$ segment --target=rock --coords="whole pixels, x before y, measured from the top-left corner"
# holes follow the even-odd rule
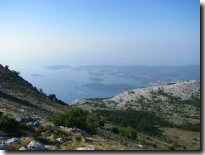
[[[9,137],[0,137],[0,141],[5,141],[11,138]]]
[[[62,138],[57,138],[56,140],[61,143],[65,143],[64,142]]]
[[[41,143],[37,141],[32,141],[27,145],[28,149],[33,150],[45,150],[45,148],[44,144]]]
[[[52,133],[52,135],[48,137],[48,138],[52,140],[56,138],[55,137]]]
[[[81,136],[80,135],[76,135],[75,139],[78,141],[81,141]]]
[[[33,127],[37,127],[41,126],[41,123],[38,119],[35,123],[34,121]]]
[[[8,135],[9,134],[3,133],[5,132],[0,131],[0,137],[4,137]]]
[[[28,131],[27,131],[25,135],[25,136],[30,137],[34,136],[33,135],[32,132]]]
[[[74,129],[73,127],[72,132],[77,132],[81,134],[82,136],[87,137],[89,136],[89,134],[83,130],[75,128]]]
[[[60,149],[56,146],[49,145],[45,145],[45,148],[48,150],[58,150]]]
[[[18,150],[29,150],[27,146],[23,146],[25,147],[22,147]]]
[[[83,130],[80,130],[81,135],[85,137],[88,137],[90,135],[88,133]]]
[[[140,144],[136,145],[141,148],[144,146]]]
[[[24,119],[23,116],[22,116],[18,114],[17,114],[14,119],[18,122],[21,123],[25,120]]]
[[[10,150],[10,147],[6,144],[0,144],[0,150]]]
[[[19,144],[21,142],[19,138],[13,138],[6,140],[6,144]]]
[[[89,146],[85,147],[80,147],[76,149],[78,150],[96,150],[95,146]]]
[[[21,141],[23,141],[31,139],[30,137],[24,137],[20,138]]]

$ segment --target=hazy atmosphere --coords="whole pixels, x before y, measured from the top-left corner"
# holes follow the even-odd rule
[[[1,63],[19,71],[23,71],[25,67],[39,67],[51,65],[67,64],[72,65],[149,65],[153,66],[160,65],[169,65],[173,66],[186,65],[199,65],[200,61],[200,18],[199,1],[195,0],[114,0],[29,0],[16,0],[4,1],[0,0],[0,47]]]
[[[200,46],[200,0],[195,0],[0,0],[0,150],[57,150],[111,150],[156,151],[177,150],[184,151],[202,151],[201,115],[201,111]]]

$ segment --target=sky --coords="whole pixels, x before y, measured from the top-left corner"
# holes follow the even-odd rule
[[[0,64],[7,65],[17,68],[36,66],[43,66],[64,64],[73,65],[147,65],[151,66],[166,65],[176,66],[185,65],[200,65],[200,0],[102,0],[8,0],[0,0]]]

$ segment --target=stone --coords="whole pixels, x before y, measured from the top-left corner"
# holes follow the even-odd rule
[[[21,142],[19,138],[13,138],[6,140],[6,144],[19,144]]]
[[[52,133],[52,135],[48,137],[48,138],[52,140],[56,138],[55,137]]]
[[[81,141],[81,136],[80,135],[76,135],[75,138],[77,141]]]
[[[0,144],[0,150],[10,150],[10,147],[6,144]]]
[[[143,146],[144,145],[138,144],[138,147],[142,148]]]
[[[61,143],[65,143],[64,142],[62,138],[57,138],[56,140]]]
[[[72,132],[77,132],[81,134],[82,136],[87,137],[89,136],[89,134],[83,130],[75,128],[74,129],[73,127]]]
[[[81,135],[85,137],[88,137],[90,135],[88,133],[83,130],[80,130]]]
[[[0,141],[5,141],[11,138],[9,137],[0,137]]]
[[[31,138],[30,137],[23,137],[19,139],[22,141],[26,140]]]
[[[0,132],[0,137],[4,137],[8,135],[7,134],[1,131]]]
[[[80,147],[76,149],[78,150],[96,150],[95,146],[89,146],[85,147]]]
[[[22,123],[24,119],[23,116],[22,116],[18,114],[15,116],[15,119],[16,121],[21,123],[21,121]]]
[[[33,150],[45,150],[45,148],[44,144],[41,143],[37,141],[32,141],[27,145],[28,149]]]
[[[18,150],[29,150],[27,146],[23,146],[25,147],[22,147]]]
[[[49,145],[45,145],[45,148],[48,150],[58,150],[60,149],[56,146]]]
[[[36,127],[42,126],[41,125],[40,121],[35,121],[37,122],[34,122],[33,126]]]

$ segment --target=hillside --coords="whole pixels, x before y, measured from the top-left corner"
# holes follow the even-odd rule
[[[85,109],[89,110],[98,109],[125,109],[130,108],[136,110],[143,110],[155,112],[160,112],[165,114],[174,115],[181,115],[179,116],[188,115],[194,117],[199,117],[200,111],[199,112],[200,102],[199,103],[200,95],[200,83],[197,81],[191,80],[193,81],[184,81],[173,83],[169,83],[165,85],[161,86],[156,86],[144,88],[135,89],[131,91],[127,91],[119,95],[115,96],[111,98],[101,99],[81,99],[73,101],[73,105]],[[192,103],[196,100],[198,100],[197,104]]]
[[[83,99],[75,100],[72,105],[88,111],[96,113],[101,116],[105,118],[112,124],[119,124],[125,126],[130,126],[136,129],[141,134],[144,144],[152,144],[156,145],[156,149],[163,149],[162,145],[163,146],[170,145],[179,146],[181,145],[185,147],[189,150],[195,150],[200,148],[200,82],[194,80],[190,81],[181,81],[173,83],[168,83],[162,86],[156,86],[144,88],[140,88],[125,92],[116,96],[109,98]]]
[[[16,114],[18,113],[29,114],[29,115],[34,114],[40,116],[47,116],[47,115],[59,112],[65,111],[69,107],[65,104],[61,103],[55,101],[55,100],[51,99],[47,96],[41,91],[34,87],[29,82],[25,80],[20,76],[18,72],[9,70],[8,66],[2,67],[4,66],[0,65],[0,111],[5,112]]]
[[[74,101],[73,105],[69,106],[60,100],[58,100],[54,94],[47,96],[43,91],[36,88],[31,84],[20,76],[18,72],[12,71],[6,66],[0,65],[0,150],[200,150],[200,83],[196,81],[187,81],[175,83],[170,83],[166,85],[137,89],[120,94],[111,98],[86,99],[82,99]]]

